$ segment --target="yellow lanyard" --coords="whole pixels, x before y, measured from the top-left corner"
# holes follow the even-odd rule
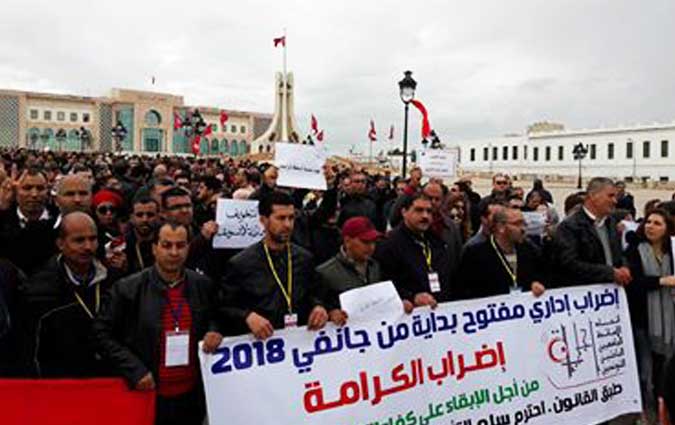
[[[431,249],[427,241],[424,241],[423,245],[422,243],[422,248],[428,269],[430,272],[432,269],[432,254]]]
[[[138,241],[135,246],[136,253],[137,257],[140,267],[140,269],[145,269],[144,264],[141,252],[140,251],[140,244]]]
[[[279,276],[274,265],[267,246],[264,242],[263,244],[264,250],[267,258],[268,264],[272,273],[274,278],[283,294],[288,306],[288,310],[292,315],[292,261],[290,244],[287,244],[288,261],[287,268],[287,288],[284,288]]]
[[[94,320],[94,315],[80,296],[77,292],[74,292],[75,297],[81,306],[85,311],[90,318]],[[93,313],[98,313],[100,306],[100,285],[96,283],[95,302],[95,312]]]
[[[517,277],[513,272],[507,261],[504,257],[500,250],[497,247],[494,238],[494,236],[491,236],[490,239],[492,246],[493,247],[503,266],[511,278],[513,282],[513,286],[516,287],[517,285]]]

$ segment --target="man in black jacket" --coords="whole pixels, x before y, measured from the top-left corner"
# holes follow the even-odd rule
[[[318,286],[324,294],[325,305],[329,312],[329,317],[331,321],[339,325],[343,325],[347,318],[346,313],[340,309],[339,295],[343,292],[383,281],[381,270],[378,262],[372,258],[379,234],[372,223],[365,217],[353,217],[346,221],[342,229],[343,244],[338,254],[331,259],[316,268]]]
[[[230,329],[231,334],[253,333],[256,338],[263,339],[270,337],[275,329],[306,325],[311,329],[323,328],[329,316],[321,302],[314,280],[314,268],[312,254],[290,241],[294,226],[295,214],[292,197],[285,193],[276,191],[263,197],[258,204],[260,220],[265,230],[265,236],[263,240],[250,246],[229,261],[226,273],[222,280],[222,292],[221,309]]]
[[[621,285],[627,285],[632,280],[630,270],[624,266],[621,253],[621,242],[617,231],[616,220],[610,215],[616,204],[616,189],[613,181],[607,178],[595,177],[589,182],[585,199],[581,209],[564,220],[557,228],[553,243],[554,264],[558,267],[556,284],[560,286],[570,286],[600,283],[616,282]]]
[[[371,222],[380,230],[384,230],[384,218],[380,216],[376,203],[368,196],[367,185],[367,179],[365,174],[357,171],[350,175],[350,182],[349,191],[340,202],[340,212],[338,218],[338,226],[342,227],[347,220],[352,217],[363,216],[368,217]]]
[[[200,424],[205,416],[204,400],[197,357],[197,342],[203,339],[205,352],[213,352],[222,341],[211,305],[214,295],[211,280],[185,268],[189,244],[187,226],[176,223],[165,223],[159,229],[153,244],[153,253],[156,259],[155,265],[117,282],[104,299],[101,311],[94,325],[94,338],[103,355],[110,361],[117,373],[121,374],[132,388],[142,391],[157,389],[156,424]]]
[[[102,294],[110,287],[112,278],[105,267],[95,257],[98,241],[96,225],[91,217],[81,212],[75,212],[65,215],[60,224],[57,242],[60,254],[48,261],[46,265],[28,279],[22,290],[23,311],[22,325],[26,326],[26,349],[32,363],[31,371],[39,377],[80,377],[101,376],[107,369],[90,340],[92,322],[99,309]]]
[[[536,297],[544,292],[545,265],[540,251],[525,238],[524,220],[522,212],[516,209],[504,209],[494,213],[491,234],[487,240],[467,247],[464,252],[458,274],[459,283],[454,297],[458,299],[464,299],[485,297],[531,290]]]
[[[159,221],[159,207],[156,201],[147,195],[140,194],[133,199],[130,220],[131,225],[125,236],[127,265],[127,274],[133,274],[153,265],[154,259],[152,252],[152,244]]]
[[[392,280],[404,302],[406,311],[410,311],[413,306],[429,305],[435,307],[438,302],[450,300],[451,271],[450,258],[447,246],[430,231],[433,210],[431,201],[425,194],[418,193],[406,197],[402,205],[403,222],[387,235],[386,239],[378,245],[374,256],[381,264],[385,279]]]
[[[48,187],[47,180],[43,172],[35,168],[31,168],[23,171],[16,181],[5,183],[0,191],[3,198],[7,195],[16,198],[16,204],[2,205],[7,208],[0,212],[0,256],[7,258],[27,275],[31,275],[51,257],[56,253],[55,241],[57,234],[57,214],[51,212],[47,209]]]

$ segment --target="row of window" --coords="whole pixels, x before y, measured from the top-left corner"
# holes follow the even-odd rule
[[[501,160],[506,161],[519,159],[519,146],[501,146]],[[490,147],[483,147],[483,162],[500,160],[499,147]],[[642,141],[642,158],[647,159],[651,157],[651,141]],[[662,140],[660,146],[660,158],[668,158],[669,154],[669,140]],[[597,144],[590,144],[585,146],[588,148],[587,158],[591,160],[597,159]],[[633,159],[634,155],[634,142],[630,141],[626,143],[626,159]],[[615,143],[607,143],[607,160],[611,160],[615,159]],[[551,161],[552,157],[553,147],[549,146],[544,146],[543,151],[544,161]],[[564,146],[557,146],[557,160],[561,161],[565,160],[565,155]],[[539,158],[540,147],[536,146],[532,148],[532,160],[536,162]],[[476,162],[476,148],[470,148],[470,162]],[[528,146],[522,146],[523,160],[528,160]],[[572,150],[570,151],[570,158],[574,158]]]
[[[53,111],[49,110],[43,110],[42,113],[42,119],[45,121],[52,121],[53,117]],[[66,112],[62,111],[56,111],[56,121],[62,122],[66,122]],[[38,109],[31,109],[29,112],[30,120],[38,120],[40,116]],[[79,113],[75,112],[69,112],[69,122],[78,122],[79,117]],[[90,122],[91,117],[89,113],[82,113],[82,122],[86,123]]]

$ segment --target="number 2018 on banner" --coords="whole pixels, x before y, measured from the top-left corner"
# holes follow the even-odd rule
[[[212,365],[211,370],[213,374],[229,373],[233,370],[245,370],[255,365],[261,366],[283,362],[285,358],[284,345],[284,340],[277,338],[264,341],[255,341],[251,343],[243,343],[230,347],[221,347],[217,349],[215,355],[221,357]]]

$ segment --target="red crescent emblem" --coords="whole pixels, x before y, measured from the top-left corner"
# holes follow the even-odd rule
[[[547,350],[550,359],[556,363],[560,363],[566,359],[568,350],[566,343],[560,337],[556,337],[551,340],[548,344]],[[556,349],[558,344],[563,344],[560,348]]]

